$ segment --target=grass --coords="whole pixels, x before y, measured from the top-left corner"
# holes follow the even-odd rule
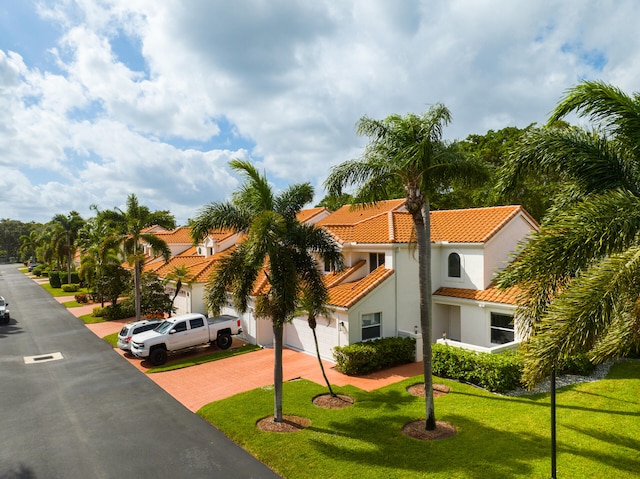
[[[83,293],[88,293],[88,288],[81,288],[75,292],[66,292],[61,289],[63,288],[54,288],[48,283],[43,283],[39,285],[41,286],[50,293],[53,297],[72,296]]]
[[[83,321],[86,324],[94,324],[104,322],[106,322],[105,318],[95,316],[91,313],[79,316],[79,319]]]
[[[261,349],[260,346],[250,344],[246,344],[239,347],[226,350],[219,350],[212,353],[171,361],[165,365],[150,368],[145,372],[150,373],[164,372],[188,367],[234,356],[247,353]]]
[[[255,425],[258,420],[273,413],[273,391],[269,388],[258,389],[206,405],[198,413],[236,442],[287,479],[356,477],[364,478],[535,478],[550,477],[550,395],[544,394],[522,397],[499,396],[465,384],[437,379],[453,388],[449,394],[435,399],[436,418],[452,423],[459,430],[456,436],[446,440],[425,442],[408,438],[401,433],[402,425],[417,419],[424,419],[424,399],[410,396],[404,388],[423,379],[419,376],[369,393],[353,387],[335,388],[337,393],[353,395],[357,402],[347,409],[327,410],[311,405],[313,396],[326,392],[326,388],[306,380],[284,383],[284,414],[303,416],[311,420],[311,427],[295,433],[268,433],[257,430]],[[615,364],[606,380],[569,386],[558,391],[557,398],[558,477],[599,479],[612,478],[637,478],[640,470],[640,361]]]
[[[115,332],[104,337],[103,339],[108,343],[114,348],[118,347],[117,346],[118,336],[119,332]]]

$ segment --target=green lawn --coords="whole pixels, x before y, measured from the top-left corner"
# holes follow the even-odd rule
[[[75,292],[66,292],[61,289],[63,288],[54,288],[48,283],[43,283],[39,285],[41,286],[50,293],[53,297],[69,296],[73,296],[77,294],[88,293],[87,288],[81,288]]]
[[[425,442],[408,438],[401,433],[402,426],[411,421],[424,418],[424,399],[410,396],[404,388],[421,380],[420,376],[369,393],[352,387],[336,388],[336,392],[352,395],[357,401],[352,407],[338,410],[323,410],[310,403],[313,397],[326,391],[323,387],[304,380],[284,383],[284,414],[309,417],[312,426],[296,433],[267,433],[257,430],[255,425],[258,420],[273,413],[273,391],[269,388],[258,389],[204,406],[198,413],[228,436],[287,479],[318,478],[480,478],[550,478],[549,394],[521,397],[503,397],[465,384],[437,379],[451,387],[451,393],[435,399],[436,416],[455,425],[459,431],[456,436],[446,440]],[[570,386],[558,391],[557,435],[558,441],[557,477],[569,479],[637,478],[640,464],[640,361],[615,364],[606,380]]]
[[[166,365],[149,368],[146,372],[151,373],[164,372],[189,367],[238,355],[248,353],[262,348],[259,346],[248,344],[241,345],[242,346],[225,350],[217,350],[212,353],[201,355],[192,355],[182,359],[174,360],[172,356]]]

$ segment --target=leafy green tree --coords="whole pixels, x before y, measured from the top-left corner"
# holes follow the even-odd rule
[[[84,220],[77,211],[72,211],[67,215],[58,214],[53,217],[51,222],[54,227],[53,234],[51,239],[53,248],[58,254],[58,258],[64,258],[66,264],[68,283],[71,283],[71,272],[74,266],[73,259],[77,249],[76,241],[78,237],[78,233],[84,224]]]
[[[228,293],[232,293],[235,307],[240,312],[246,311],[250,297],[254,297],[254,309],[256,317],[271,318],[273,327],[274,339],[274,422],[282,422],[282,362],[283,332],[285,323],[291,320],[303,294],[315,305],[326,300],[327,292],[316,256],[337,269],[342,268],[342,258],[337,246],[327,232],[315,226],[300,223],[296,216],[305,204],[313,200],[313,189],[309,183],[292,185],[275,197],[266,177],[262,175],[247,161],[235,160],[230,163],[231,168],[245,176],[245,181],[241,188],[234,194],[232,202],[212,203],[200,210],[193,224],[192,234],[194,241],[201,241],[211,230],[226,229],[246,234],[246,238],[233,251],[221,257],[206,288],[206,300],[208,308],[215,314],[226,304]],[[258,291],[254,290],[258,276],[264,271],[268,285]]]
[[[358,134],[371,138],[360,159],[348,161],[333,168],[325,184],[330,195],[340,195],[346,186],[359,185],[353,194],[355,202],[361,204],[374,203],[389,197],[389,188],[401,184],[406,198],[406,207],[412,218],[416,233],[418,254],[420,321],[423,338],[424,371],[426,398],[426,430],[436,429],[432,384],[432,297],[430,231],[430,197],[448,187],[454,179],[471,184],[486,179],[486,171],[479,162],[461,155],[459,150],[443,142],[442,137],[443,128],[452,120],[449,110],[443,104],[437,104],[421,115],[409,114],[405,116],[392,115],[383,120],[375,120],[362,116],[357,125]]]
[[[549,122],[550,126],[572,112],[595,123],[593,129],[571,127],[534,129],[524,137],[502,173],[501,187],[509,191],[522,175],[532,172],[550,172],[563,176],[568,181],[542,223],[540,232],[534,235],[517,257],[499,276],[499,285],[504,287],[516,285],[523,289],[516,317],[517,326],[528,338],[524,348],[526,383],[533,385],[548,374],[556,363],[576,353],[587,353],[594,362],[625,355],[637,348],[640,341],[640,189],[640,95],[629,96],[616,87],[604,83],[585,81],[570,89],[552,113]]]
[[[159,317],[163,318],[165,313],[170,313],[172,304],[171,299],[165,289],[165,282],[160,278],[158,274],[152,271],[144,271],[141,276],[141,314],[147,317]]]
[[[98,216],[109,225],[113,232],[106,240],[106,247],[118,247],[123,253],[128,264],[133,267],[134,273],[135,306],[136,320],[141,320],[141,293],[140,278],[146,257],[141,243],[144,242],[150,245],[155,255],[164,257],[165,262],[169,260],[171,253],[167,243],[162,239],[151,233],[145,232],[146,228],[156,225],[169,229],[175,229],[175,218],[166,210],[151,212],[149,208],[139,204],[136,194],[131,194],[127,199],[125,212],[118,208],[101,212]]]
[[[4,219],[0,219],[0,261],[4,258],[8,261],[16,261],[20,258],[21,236],[28,235],[34,224],[24,223],[18,220]]]
[[[97,278],[95,287],[96,293],[101,302],[102,307],[105,299],[110,302],[112,306],[116,305],[119,297],[130,288],[131,278],[131,273],[120,265],[110,263],[103,266],[102,275]]]
[[[19,238],[20,244],[19,251],[21,260],[25,261],[38,260],[36,252],[38,247],[40,246],[40,234],[38,230],[34,228],[29,231],[28,234],[24,234]]]

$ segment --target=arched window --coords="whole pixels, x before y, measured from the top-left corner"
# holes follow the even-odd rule
[[[461,262],[459,254],[452,252],[448,257],[448,277],[459,278],[461,277]]]

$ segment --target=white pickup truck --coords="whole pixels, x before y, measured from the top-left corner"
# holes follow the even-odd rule
[[[220,349],[228,349],[232,343],[232,336],[242,332],[239,318],[223,315],[216,318],[207,318],[198,312],[167,318],[154,329],[134,335],[130,342],[132,354],[143,359],[147,357],[153,365],[158,366],[166,362],[168,354],[193,348],[202,345],[216,343]]]

